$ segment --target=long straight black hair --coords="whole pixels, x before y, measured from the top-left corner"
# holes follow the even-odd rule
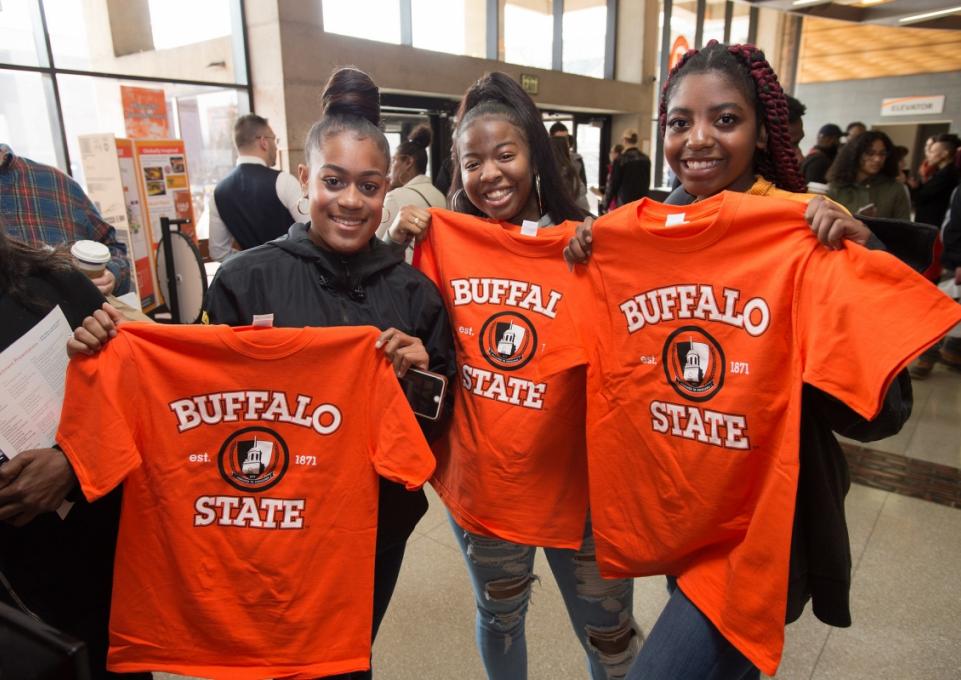
[[[530,97],[512,78],[502,72],[492,72],[484,76],[466,91],[456,115],[457,123],[453,133],[452,156],[452,182],[448,196],[449,206],[455,211],[486,217],[469,199],[464,191],[457,148],[458,136],[476,119],[483,116],[491,116],[503,119],[518,129],[529,146],[532,169],[540,182],[532,182],[532,191],[538,191],[537,183],[540,187],[539,203],[542,213],[549,215],[554,224],[567,220],[581,220],[588,214],[574,202],[569,184],[563,180],[545,127],[540,114]]]
[[[7,235],[2,216],[0,219],[0,294],[8,295],[25,305],[45,311],[53,306],[30,294],[27,285],[27,277],[38,276],[58,272],[66,272],[72,270],[72,262],[65,248],[54,249],[45,247],[34,247]]]

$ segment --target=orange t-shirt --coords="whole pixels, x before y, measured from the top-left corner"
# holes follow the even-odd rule
[[[85,495],[94,500],[124,481],[124,494],[116,558],[108,667],[115,672],[161,671],[218,678],[313,677],[366,669],[369,663],[379,475],[417,488],[433,473],[434,460],[389,362],[373,346],[380,332],[370,327],[271,329],[127,324],[98,356],[71,361],[58,441],[71,462]]]
[[[441,292],[454,330],[459,379],[449,433],[434,444],[438,467],[431,482],[459,525],[473,532],[521,544],[575,549],[581,546],[587,513],[586,454],[584,440],[584,369],[562,371],[547,380],[535,380],[541,358],[569,342],[569,337],[556,333],[557,320],[569,312],[566,287],[578,284],[565,265],[561,253],[573,233],[574,223],[538,229],[535,237],[520,234],[517,227],[445,210],[432,209],[432,224],[415,257],[415,265],[431,278]]]
[[[612,577],[664,574],[678,575],[681,589],[733,644],[766,674],[773,675],[782,653],[793,515],[796,495],[802,382],[809,383],[841,400],[866,419],[877,415],[891,380],[912,359],[961,318],[961,308],[892,256],[850,244],[836,252],[820,246],[804,221],[804,203],[728,192],[688,206],[665,206],[646,199],[622,208],[595,222],[592,259],[578,274],[584,285],[575,307],[584,356],[541,369],[558,369],[588,359],[588,455],[592,520],[602,574]]]

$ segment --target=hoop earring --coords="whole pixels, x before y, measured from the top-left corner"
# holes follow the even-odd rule
[[[539,216],[543,216],[544,213],[542,205],[541,192],[541,184],[539,174],[535,172],[534,179],[537,201]]]
[[[301,207],[301,202],[308,200],[307,196],[303,196],[296,202],[296,208],[298,212],[302,215],[306,216],[310,214],[309,211],[309,201],[306,210]]]

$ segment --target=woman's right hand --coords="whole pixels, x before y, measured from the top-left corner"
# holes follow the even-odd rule
[[[388,229],[389,238],[394,242],[400,244],[408,244],[412,238],[419,243],[426,235],[431,223],[431,212],[426,208],[411,206],[403,206]]]
[[[103,348],[108,340],[116,335],[118,326],[123,320],[121,313],[108,303],[104,303],[101,309],[95,311],[92,315],[85,318],[81,325],[75,330],[73,336],[67,341],[67,349],[68,357],[72,358],[78,354],[91,355],[95,354]]]
[[[563,254],[567,264],[572,271],[575,264],[584,264],[590,259],[592,251],[592,237],[593,217],[588,215],[584,221],[576,228],[574,237],[570,240],[568,246],[564,249]]]

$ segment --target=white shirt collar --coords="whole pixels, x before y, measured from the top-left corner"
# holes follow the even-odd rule
[[[238,155],[236,165],[246,164],[245,163],[262,165],[266,167],[266,162],[262,159],[260,157],[248,155]]]

